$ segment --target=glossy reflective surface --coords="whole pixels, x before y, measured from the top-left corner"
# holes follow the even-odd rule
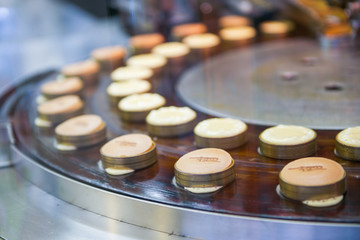
[[[52,132],[40,131],[32,126],[35,115],[35,97],[38,93],[39,84],[43,81],[56,76],[56,72],[50,72],[46,74],[35,76],[32,83],[23,86],[16,91],[19,93],[24,92],[15,107],[12,119],[18,147],[29,156],[48,168],[71,178],[90,185],[113,192],[137,198],[165,204],[216,213],[225,213],[234,215],[296,220],[306,220],[332,222],[360,222],[359,213],[359,207],[360,195],[357,190],[359,184],[360,170],[358,163],[341,160],[334,155],[334,139],[337,131],[317,131],[319,136],[317,156],[327,157],[335,160],[342,164],[348,173],[348,191],[344,201],[340,204],[331,208],[321,209],[310,208],[295,202],[283,199],[276,194],[275,189],[278,183],[278,173],[288,161],[283,161],[266,158],[257,153],[258,141],[258,135],[266,128],[261,126],[249,125],[249,142],[242,147],[229,151],[235,160],[236,168],[236,181],[216,193],[200,195],[190,194],[172,184],[173,174],[173,165],[179,157],[188,152],[196,149],[193,135],[191,134],[178,138],[154,138],[158,151],[158,163],[148,168],[126,176],[116,177],[107,175],[98,166],[100,145],[70,153],[61,153],[53,148],[54,138]],[[105,88],[111,82],[105,74],[97,88],[88,91],[87,100],[87,111],[101,116],[108,124],[108,139],[130,132],[136,132],[147,133],[145,124],[130,124],[121,122],[116,112],[111,110],[108,103]],[[172,104],[182,105],[183,103],[170,91],[166,87],[171,79],[165,78],[155,83],[154,91],[162,93],[168,100]],[[199,112],[198,120],[208,117]],[[27,92],[28,88],[35,89],[35,91]]]
[[[305,126],[318,129],[342,129],[348,127],[357,126],[360,110],[360,88],[358,82],[360,58],[356,47],[346,48],[321,48],[317,42],[303,39],[291,39],[278,41],[261,43],[245,48],[234,50],[212,59],[186,72],[181,78],[177,88],[183,100],[191,106],[209,114],[238,118],[250,123],[265,125],[276,125],[281,124]],[[311,57],[315,59],[313,65],[307,64],[304,60]]]

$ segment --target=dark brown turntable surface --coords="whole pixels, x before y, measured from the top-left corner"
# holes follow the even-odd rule
[[[10,115],[18,147],[27,155],[48,168],[73,179],[108,191],[150,201],[191,209],[234,215],[310,221],[360,223],[360,163],[342,160],[334,154],[335,137],[339,130],[329,130],[358,125],[357,120],[360,114],[359,77],[359,58],[355,52],[346,54],[341,51],[320,50],[316,43],[309,41],[296,41],[292,40],[264,44],[219,55],[189,70],[180,78],[178,88],[181,98],[174,92],[175,77],[168,74],[154,82],[154,90],[167,98],[169,105],[183,106],[187,103],[198,111],[198,121],[213,116],[230,116],[243,119],[248,123],[249,142],[243,146],[229,151],[235,160],[236,170],[236,181],[215,193],[198,195],[189,193],[173,184],[174,164],[180,156],[195,149],[193,134],[177,138],[153,138],[157,145],[158,162],[150,167],[128,175],[115,177],[106,174],[98,165],[101,145],[72,152],[59,152],[54,148],[54,133],[40,130],[33,125],[36,114],[36,104],[35,100],[39,93],[40,84],[56,77],[58,72],[52,71],[34,76],[16,89],[17,99]],[[279,197],[275,190],[279,182],[278,175],[280,171],[289,161],[266,158],[258,154],[258,136],[267,126],[279,123],[296,124],[314,127],[318,135],[318,148],[316,156],[327,157],[340,163],[347,170],[348,189],[343,202],[336,206],[325,208],[313,208]],[[109,139],[131,132],[147,133],[146,124],[130,124],[122,122],[115,110],[110,108],[105,90],[110,82],[108,75],[103,74],[97,88],[88,91],[86,98],[86,112],[100,115],[107,123]],[[295,71],[298,75],[298,79],[287,81],[278,76],[284,71]],[[316,57],[317,61],[315,66],[305,66],[300,58],[309,56]],[[341,85],[341,90],[327,90],[326,85],[330,81]],[[335,58],[344,54],[349,57]],[[329,63],[327,59],[335,59]]]

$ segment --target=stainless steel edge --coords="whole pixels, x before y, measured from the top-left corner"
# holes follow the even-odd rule
[[[0,168],[8,167],[12,165],[12,163],[10,157],[10,145],[14,143],[14,139],[10,122],[6,121],[0,121]]]
[[[11,147],[12,158],[16,170],[25,178],[45,191],[58,198],[69,203],[111,219],[116,220],[169,234],[169,236],[175,235],[187,238],[204,239],[278,239],[282,238],[299,239],[356,239],[360,234],[360,225],[356,224],[337,224],[313,222],[289,221],[261,218],[227,215],[176,207],[138,199],[105,191],[73,180],[63,176],[44,167],[27,156],[23,153],[13,144]]]

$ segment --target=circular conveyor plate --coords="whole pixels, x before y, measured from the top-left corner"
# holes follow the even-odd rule
[[[243,146],[229,151],[235,161],[236,181],[217,192],[210,194],[196,195],[185,191],[172,183],[174,174],[173,164],[185,153],[197,149],[194,143],[194,135],[190,134],[179,138],[153,138],[157,145],[158,162],[150,167],[125,176],[109,176],[98,166],[100,145],[73,152],[66,153],[57,151],[54,147],[54,135],[52,131],[41,131],[33,125],[36,117],[36,97],[38,96],[41,84],[55,78],[59,72],[53,71],[35,75],[29,79],[25,79],[23,84],[5,93],[0,99],[2,110],[8,109],[7,116],[11,118],[13,130],[16,138],[16,148],[37,163],[42,166],[65,177],[92,187],[92,199],[98,199],[105,193],[115,193],[115,196],[132,198],[151,204],[163,204],[170,208],[183,209],[210,214],[216,219],[220,214],[223,218],[237,217],[253,217],[260,219],[294,220],[339,223],[360,223],[359,211],[360,195],[359,188],[360,167],[359,163],[342,160],[334,154],[334,139],[338,131],[330,130],[318,130],[318,150],[316,155],[336,160],[346,168],[348,176],[348,193],[340,204],[325,210],[310,208],[297,202],[287,200],[278,196],[275,190],[279,182],[278,175],[280,171],[289,161],[272,159],[259,155],[257,151],[259,134],[264,130],[265,126],[250,124],[248,130],[249,142]],[[85,99],[87,113],[99,114],[106,122],[108,127],[108,139],[130,132],[138,132],[148,134],[145,124],[129,124],[121,121],[117,113],[110,108],[106,94],[106,88],[110,83],[109,75],[102,75],[99,85],[95,88],[88,90]],[[153,83],[154,91],[163,94],[167,99],[167,104],[180,106],[184,103],[178,99],[170,89],[175,79],[170,75],[166,75]],[[65,190],[55,185],[51,187],[60,198],[64,198],[63,194]],[[215,61],[224,57],[237,56],[243,50],[217,57],[213,60]],[[212,62],[205,62],[204,67],[197,67],[184,74],[185,78],[196,69],[207,69],[207,65]],[[202,113],[200,108],[197,121],[212,117]],[[99,210],[99,202],[94,202],[92,206],[88,205],[82,207],[89,209],[93,207]],[[216,93],[204,88],[199,94],[207,93],[211,96]],[[269,105],[265,101],[263,105],[247,107],[255,109]],[[15,100],[13,105],[5,107],[11,98]],[[35,180],[47,184],[47,178]],[[227,86],[218,82],[217,88]],[[187,87],[187,91],[191,91],[196,87]],[[269,46],[280,46],[269,42]],[[268,95],[276,95],[269,90]],[[71,184],[65,188],[73,189]],[[220,103],[223,95],[218,97]],[[237,106],[235,100],[232,105]],[[334,118],[340,116],[336,114]]]
[[[360,53],[351,49],[322,49],[316,42],[307,40],[286,40],[260,44],[226,53],[200,64],[184,74],[180,80],[177,89],[183,100],[191,106],[201,111],[212,115],[238,118],[250,123],[265,125],[290,124],[301,125],[319,129],[342,129],[347,127],[359,125],[360,113]]]

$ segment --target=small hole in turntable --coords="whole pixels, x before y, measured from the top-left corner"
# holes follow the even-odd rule
[[[302,65],[309,66],[313,66],[317,63],[318,59],[316,57],[312,56],[306,56],[302,58],[301,61],[304,64]]]
[[[324,87],[325,90],[328,91],[339,91],[343,90],[343,85],[337,82],[328,82],[330,83],[326,83],[326,85]]]
[[[297,80],[299,75],[298,72],[292,71],[284,71],[279,75],[281,75],[281,79],[284,81],[292,81]]]

